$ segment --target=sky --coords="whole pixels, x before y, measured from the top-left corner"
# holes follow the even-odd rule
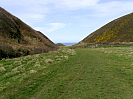
[[[85,38],[87,36],[109,22],[115,19],[125,15],[133,12],[133,0],[0,0],[0,6],[12,14],[17,17],[37,31],[40,31],[55,43],[79,42]]]

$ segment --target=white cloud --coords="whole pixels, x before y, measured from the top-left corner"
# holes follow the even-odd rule
[[[20,14],[20,16],[24,17],[31,18],[35,20],[36,19],[43,20],[41,19],[45,18],[46,15],[40,14],[27,13],[23,14]]]
[[[67,24],[69,25],[62,23],[50,23],[48,24],[44,27],[35,27],[35,29],[41,31],[41,32],[46,33],[52,32],[58,30],[67,26],[70,26],[72,24]]]
[[[126,11],[132,9],[133,9],[133,1],[127,1],[129,0],[121,1],[113,0],[109,2],[104,3],[103,1],[103,3],[99,3],[100,0],[36,0],[38,1],[34,0],[17,0],[19,1],[13,0],[1,0],[1,5],[8,5],[12,6],[12,7],[17,5],[18,6],[24,6],[22,7],[26,9],[25,10],[36,13],[49,13],[50,9],[51,9],[55,8],[54,9],[58,8],[63,9],[75,10],[84,8],[94,10],[98,12],[100,11],[101,12],[107,12],[114,11],[115,9],[115,13],[117,11]],[[48,5],[52,4],[52,8]]]
[[[21,15],[24,17],[25,15],[27,19],[35,21],[39,21],[43,20],[46,16],[47,15],[40,14],[36,14],[30,13],[32,14],[25,14]]]
[[[21,19],[21,20],[27,24],[31,25],[32,26],[34,24],[39,23],[46,19],[46,15],[42,14],[34,13],[21,13],[16,16]]]
[[[36,0],[38,1],[34,0],[18,0],[20,1],[12,0],[4,0],[0,2],[2,3],[0,4],[12,5],[16,5],[25,6],[29,7],[35,5],[33,6],[41,5],[45,6],[49,4],[52,4],[59,8],[72,9],[78,9],[83,8],[94,5],[100,0]]]
[[[65,23],[49,23],[51,24],[47,24],[52,28],[47,29],[46,33],[47,32],[52,32],[57,30],[61,28],[63,28],[68,25],[64,24]]]
[[[61,2],[54,3],[56,4],[56,7],[61,8],[72,10],[80,9],[90,7],[88,6],[93,6],[100,0],[56,0]]]
[[[128,12],[131,11],[132,13],[133,9],[133,1],[113,1],[109,2],[100,4],[97,4],[94,6],[90,8],[94,10],[94,15],[98,17],[108,17],[117,15],[122,14],[128,11]]]
[[[9,7],[13,7],[17,5],[18,6],[23,7],[22,9],[25,11],[16,12],[19,14],[25,14],[22,16],[26,15],[25,13],[29,13],[33,15],[30,16],[27,14],[27,16],[29,16],[27,19],[28,20],[29,17],[34,19],[34,18],[39,19],[48,13],[50,13],[54,10],[52,9],[70,10],[74,10],[87,9],[91,11],[93,13],[89,13],[91,14],[91,16],[103,17],[107,17],[120,14],[121,13],[128,11],[133,11],[133,1],[127,1],[129,0],[123,1],[119,1],[113,0],[109,2],[105,2],[99,3],[100,0],[36,0],[18,0],[20,1],[12,0],[2,0],[1,3],[1,5],[8,5]],[[24,17],[26,18],[26,16]]]

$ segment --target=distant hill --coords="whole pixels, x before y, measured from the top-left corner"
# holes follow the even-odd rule
[[[61,43],[57,43],[58,46],[65,46],[65,45]]]
[[[89,35],[84,39],[80,42],[80,43],[84,42],[82,43],[91,43],[106,42],[133,42],[133,13],[129,14],[114,20],[102,27]]]
[[[0,58],[7,57],[14,57],[26,55],[31,54],[42,53],[50,51],[57,50],[58,48],[59,47],[55,44],[48,38],[40,32],[33,29],[29,26],[23,22],[18,18],[14,16],[8,12],[4,9],[0,7]]]

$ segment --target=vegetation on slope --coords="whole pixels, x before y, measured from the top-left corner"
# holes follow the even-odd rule
[[[102,27],[91,34],[81,41],[81,42],[88,43],[106,42],[133,42],[133,13],[126,15],[117,19],[116,19]]]
[[[133,56],[133,47],[112,47],[110,48],[97,48],[75,49],[75,51],[70,49],[63,49],[55,52],[51,52],[43,54],[40,54],[29,56],[13,59],[6,59],[0,61],[0,95],[1,99],[8,99],[6,98],[13,99],[107,99],[105,98],[112,99],[133,99],[133,92],[132,88],[133,82],[132,76],[133,74],[132,69],[133,71],[133,60],[132,62]],[[76,50],[76,55],[75,53]]]
[[[1,54],[0,58],[6,58],[4,57],[3,57],[4,52],[6,52],[6,50],[3,50],[2,46],[4,47],[7,46],[14,50],[16,53],[12,56],[22,56],[31,54],[42,53],[50,51],[54,50],[53,51],[58,49],[58,46],[55,44],[44,35],[40,32],[33,29],[29,26],[16,17],[11,14],[2,8],[0,6],[0,46],[1,44],[0,49],[3,53],[0,53]],[[9,52],[7,56],[12,57]]]

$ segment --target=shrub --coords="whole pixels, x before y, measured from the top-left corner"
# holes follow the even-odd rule
[[[55,62],[51,59],[46,59],[45,62],[48,63],[52,63]]]
[[[12,72],[15,73],[19,73],[17,66],[16,68],[12,69]]]
[[[17,57],[24,56],[32,54],[31,53],[30,49],[26,48],[18,48],[16,51],[16,55]]]
[[[76,53],[74,49],[63,49],[62,52],[70,55],[75,55]]]
[[[12,58],[16,57],[16,54],[14,49],[10,46],[6,44],[0,44],[0,59],[5,58]]]
[[[35,64],[35,67],[40,67],[41,66],[39,61],[38,60]]]
[[[30,74],[33,74],[38,72],[35,70],[30,70]]]
[[[68,56],[55,56],[56,60],[59,61],[63,59],[68,59]]]
[[[48,52],[48,51],[42,48],[35,48],[33,52],[35,54],[44,53]]]
[[[23,65],[20,66],[13,69],[12,68],[12,72],[17,73],[24,72],[25,71],[25,67],[24,69]]]
[[[64,56],[65,59],[68,59],[68,56]]]
[[[3,72],[7,71],[6,70],[4,67],[0,67],[0,71]]]

